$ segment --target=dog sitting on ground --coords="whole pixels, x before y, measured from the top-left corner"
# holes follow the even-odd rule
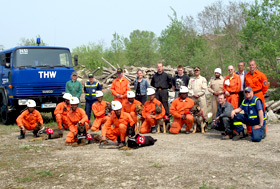
[[[142,123],[144,119],[143,120],[142,114],[143,108],[144,108],[142,104],[137,104],[135,110],[135,111],[137,114],[136,130],[136,133],[140,133],[140,130]]]
[[[163,133],[166,133],[166,124],[164,119],[162,118],[160,119],[158,119],[157,122],[157,133],[160,133],[161,131],[161,125],[163,128]],[[156,105],[155,110],[155,114],[160,114],[162,111],[162,104],[159,105],[159,107],[156,103],[155,107]]]
[[[88,134],[86,130],[85,124],[82,125],[80,124],[79,123],[77,127],[78,131],[76,138],[77,136],[77,142],[72,144],[72,146],[82,146],[88,144],[99,143],[101,139],[100,135],[96,134]]]
[[[207,126],[205,120],[203,116],[203,113],[199,105],[195,104],[190,111],[193,115],[194,118],[193,131],[192,133],[196,133],[196,131],[201,131],[201,133],[205,134],[205,130]],[[200,127],[200,128],[198,127],[199,125]]]

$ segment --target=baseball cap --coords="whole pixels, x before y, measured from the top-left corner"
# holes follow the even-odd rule
[[[72,76],[76,75],[77,77],[77,73],[76,72],[72,72]]]
[[[245,90],[245,92],[251,92],[252,90],[252,88],[250,87],[246,87]]]
[[[119,74],[123,72],[122,68],[118,68],[117,71],[118,75]]]
[[[89,75],[88,73],[88,78],[93,77],[95,76],[91,73]]]
[[[197,66],[193,69],[196,70],[198,69],[201,70],[200,67]]]

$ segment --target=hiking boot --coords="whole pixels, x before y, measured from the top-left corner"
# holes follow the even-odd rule
[[[125,146],[126,146],[126,144],[124,140],[123,142],[119,143],[118,147],[121,148]]]
[[[20,140],[25,138],[25,132],[24,134],[23,130],[20,130],[20,136],[18,136],[19,141]]]
[[[247,137],[248,135],[244,133],[244,131],[240,132],[239,133],[239,134],[233,137],[232,140],[235,141],[242,139]]]
[[[38,135],[38,130],[33,130],[33,134],[35,137],[39,137],[38,136],[37,133]]]
[[[156,126],[152,126],[151,129],[151,133],[154,134],[157,132],[157,127]]]
[[[184,133],[189,134],[192,132],[188,130]]]

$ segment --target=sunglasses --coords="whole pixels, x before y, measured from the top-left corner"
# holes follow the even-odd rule
[[[201,71],[199,70],[193,70],[196,71]]]
[[[245,93],[251,93],[249,91],[245,91]]]

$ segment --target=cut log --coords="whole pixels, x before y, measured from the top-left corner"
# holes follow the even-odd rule
[[[270,101],[269,101],[265,103],[265,107],[268,108],[276,101],[272,100]]]
[[[102,57],[101,59],[110,66],[116,71],[118,69],[112,65],[112,64]]]
[[[280,101],[278,101],[274,103],[268,108],[268,110],[272,110],[278,106],[280,105]]]

